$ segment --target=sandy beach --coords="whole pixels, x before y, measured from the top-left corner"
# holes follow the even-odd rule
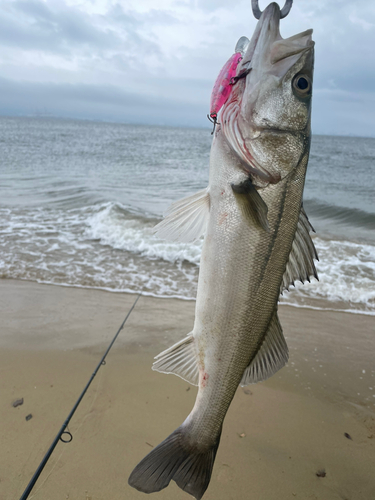
[[[280,317],[290,350],[290,364],[265,383],[239,389],[228,412],[210,485],[205,495],[204,500],[234,500],[245,499],[268,500],[300,499],[309,500],[370,500],[375,498],[375,320],[374,316],[280,306]],[[38,284],[30,282],[2,279],[0,283],[0,392],[0,500],[18,499],[96,366],[107,345],[117,330],[134,300],[136,295]],[[184,420],[194,404],[196,388],[177,377],[156,373],[151,370],[153,356],[190,332],[193,324],[195,302],[141,297],[127,324],[68,427],[74,438],[70,444],[59,443],[29,498],[41,500],[135,500],[147,497],[127,485],[128,476],[140,459],[169,434]],[[172,482],[168,488],[151,496],[156,499],[192,499]],[[15,408],[12,404],[21,397],[25,402]]]

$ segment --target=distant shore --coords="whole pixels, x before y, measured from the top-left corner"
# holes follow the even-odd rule
[[[375,316],[295,308],[283,305],[278,310],[290,351],[290,364],[266,382],[238,390],[227,416],[211,482],[203,500],[279,500],[299,498],[303,500],[368,500],[375,497],[375,479],[373,471],[375,460]],[[135,299],[136,295],[37,284],[32,282],[2,279],[0,283],[0,386],[1,394],[0,417],[0,498],[19,498],[47,449]],[[195,301],[141,297],[119,338],[84,399],[69,427],[74,437],[72,443],[58,445],[30,498],[37,500],[135,500],[147,497],[127,486],[127,478],[136,463],[185,419],[194,404],[196,389],[177,377],[151,372],[152,357],[187,334],[193,327]],[[156,499],[179,500],[191,498],[173,484],[151,497]],[[22,398],[24,403],[14,408],[11,403]]]

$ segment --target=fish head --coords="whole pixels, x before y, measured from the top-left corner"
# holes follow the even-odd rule
[[[238,156],[245,171],[250,174],[255,185],[262,187],[271,183],[277,183],[294,169],[309,148],[312,88],[314,56],[314,43],[311,38],[312,29],[285,39],[281,37],[279,29],[280,17],[280,9],[277,3],[271,3],[262,14],[239,67],[236,76],[247,75],[243,78],[239,78],[229,99],[222,110],[220,118],[223,133],[232,148]]]

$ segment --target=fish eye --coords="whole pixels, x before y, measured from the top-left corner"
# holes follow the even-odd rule
[[[293,88],[295,92],[297,95],[302,97],[306,96],[310,93],[311,89],[311,82],[310,78],[306,75],[302,74],[299,74],[294,77],[293,82]]]

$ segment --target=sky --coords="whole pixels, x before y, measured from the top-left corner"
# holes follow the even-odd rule
[[[211,127],[206,118],[212,87],[221,68],[234,51],[235,44],[241,35],[251,36],[257,21],[252,15],[251,0],[71,0],[0,0],[0,115],[40,116],[45,115],[73,118],[164,125]],[[281,33],[284,38],[312,28],[316,44],[312,126],[315,134],[375,136],[375,2],[368,0],[295,0],[291,12],[281,23]],[[270,1],[259,0],[260,9],[264,9]]]

